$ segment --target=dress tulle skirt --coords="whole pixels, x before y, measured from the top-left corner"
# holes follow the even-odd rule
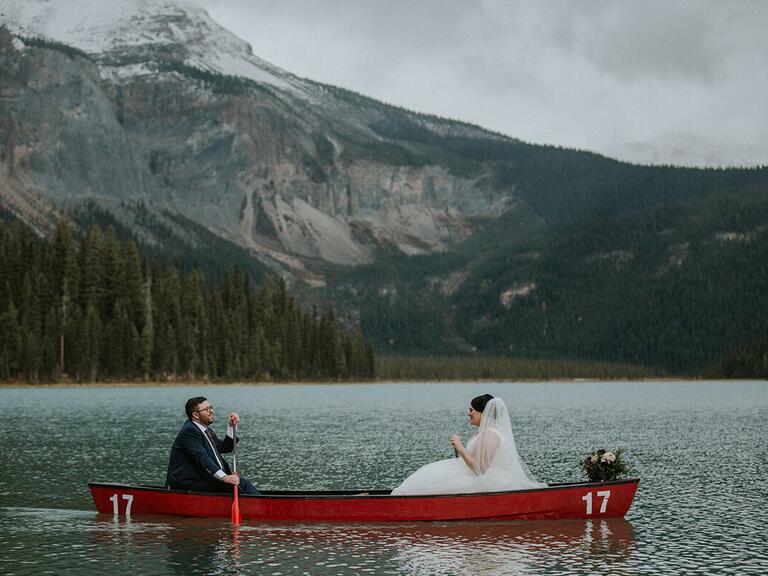
[[[452,458],[431,463],[422,467],[408,477],[392,491],[391,495],[444,494],[454,494],[488,492],[535,488],[547,486],[546,484],[529,480],[521,471],[506,469],[491,469],[485,474],[477,475],[467,466],[461,458]]]

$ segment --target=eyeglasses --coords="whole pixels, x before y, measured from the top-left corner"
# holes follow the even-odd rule
[[[212,412],[214,409],[213,405],[209,405],[208,407],[203,408],[199,408],[194,412]]]

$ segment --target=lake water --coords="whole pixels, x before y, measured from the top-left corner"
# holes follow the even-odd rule
[[[579,383],[513,383],[238,386],[186,388],[0,388],[3,473],[0,477],[0,574],[344,574],[563,574],[768,574],[768,382]],[[576,462],[592,449],[623,447],[642,480],[631,509],[623,520],[371,525],[260,524],[247,521],[235,534],[228,521],[157,517],[125,519],[96,515],[85,481],[89,480],[162,484],[170,445],[182,422],[184,400],[202,393],[216,406],[216,429],[223,433],[227,411],[236,410],[241,416],[239,470],[263,489],[391,488],[421,464],[451,456],[450,433],[459,433],[465,441],[473,434],[465,415],[469,399],[486,391],[503,398],[509,405],[520,453],[540,480],[555,482],[584,479]]]

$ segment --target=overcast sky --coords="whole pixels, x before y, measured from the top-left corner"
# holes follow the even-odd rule
[[[214,19],[250,43],[256,55],[297,75],[344,87],[407,108],[472,122],[526,141],[587,149],[629,160],[713,165],[736,164],[768,164],[768,0],[632,0],[197,0]]]

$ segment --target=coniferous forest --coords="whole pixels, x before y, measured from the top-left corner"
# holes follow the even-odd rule
[[[288,293],[284,282],[263,278],[257,291],[248,276],[235,268],[216,283],[206,278],[199,268],[182,276],[177,267],[144,258],[132,241],[121,241],[113,228],[105,230],[95,226],[78,238],[67,220],[60,220],[50,241],[41,240],[20,224],[0,223],[0,381],[26,381],[30,382],[147,380],[158,381],[207,379],[214,380],[372,379],[374,370],[373,348],[358,333],[354,338],[338,329],[334,310],[303,310]]]
[[[728,378],[768,378],[768,198],[765,185],[755,183],[690,201],[665,203],[622,215],[613,214],[566,227],[536,227],[535,218],[512,220],[514,213],[503,216],[450,252],[420,256],[397,256],[351,270],[339,269],[329,286],[339,287],[332,295],[340,310],[353,305],[359,307],[361,328],[382,356],[401,358],[415,354],[434,358],[459,356],[484,358],[483,370],[492,365],[492,373],[509,370],[504,363],[490,363],[486,358],[503,357],[522,362],[543,362],[546,374],[580,378],[584,372],[569,361],[613,363],[612,373],[634,374],[640,366],[661,375]],[[392,368],[388,357],[376,374],[403,373],[404,367]],[[538,366],[515,365],[515,374],[539,374]],[[604,373],[604,365],[589,368],[592,375]],[[419,369],[433,372],[434,360]]]

